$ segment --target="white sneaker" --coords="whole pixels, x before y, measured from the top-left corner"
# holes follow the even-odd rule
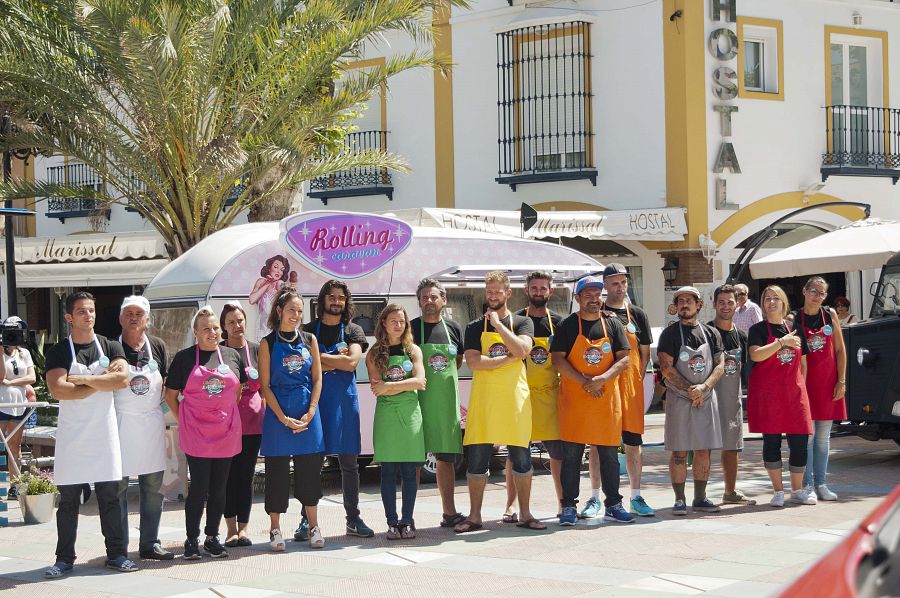
[[[792,504],[813,505],[817,504],[817,500],[815,492],[809,487],[804,487],[799,490],[792,492],[789,499]]]
[[[773,507],[780,508],[784,506],[785,496],[784,491],[776,491],[773,496],[769,504]]]
[[[277,552],[281,552],[285,550],[286,545],[281,532],[280,529],[275,529],[270,531],[270,544],[272,551]]]
[[[318,526],[315,526],[309,529],[309,546],[314,549],[319,549],[324,548],[325,544],[324,538]]]
[[[816,487],[816,494],[819,500],[826,501],[838,501],[838,495],[831,491],[827,486],[823,484]]]

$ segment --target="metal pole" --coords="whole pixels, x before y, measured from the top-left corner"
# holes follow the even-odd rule
[[[5,254],[7,296],[7,317],[18,315],[17,304],[17,289],[15,267],[14,237],[12,215],[8,213],[4,219]],[[7,149],[3,154],[3,183],[9,183],[11,176],[11,152]],[[4,136],[8,130],[9,126],[9,119],[4,116],[3,123]],[[5,208],[11,208],[13,202],[9,199],[5,199]]]

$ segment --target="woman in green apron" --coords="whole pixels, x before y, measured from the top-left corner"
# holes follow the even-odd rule
[[[397,304],[388,304],[379,316],[375,331],[376,342],[365,357],[371,388],[377,399],[373,429],[374,461],[381,465],[381,493],[388,527],[387,540],[415,538],[413,514],[417,489],[416,469],[425,461],[425,451],[422,418],[417,391],[425,389],[425,375],[421,350],[413,343],[408,316],[403,307]],[[402,483],[401,517],[398,518],[396,506],[396,480],[399,472]]]

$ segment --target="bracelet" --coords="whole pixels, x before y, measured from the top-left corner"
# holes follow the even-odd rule
[[[783,348],[784,347],[784,343],[782,339],[780,338],[777,339],[781,348]]]
[[[839,380],[838,382],[843,385],[846,385],[846,381],[844,380]]]

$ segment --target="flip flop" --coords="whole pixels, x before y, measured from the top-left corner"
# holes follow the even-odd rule
[[[254,545],[251,539],[247,537],[241,537],[236,540],[235,546],[240,547],[248,547]]]
[[[504,523],[516,523],[518,522],[518,518],[517,513],[512,513],[510,514],[504,514],[502,517],[501,521]]]
[[[229,548],[238,547],[239,545],[239,539],[235,538],[227,541],[223,544],[224,546]]]
[[[476,523],[466,518],[463,522],[454,527],[454,532],[459,534],[471,532],[479,530],[483,528],[483,525],[479,523]]]
[[[547,529],[546,525],[534,518],[532,518],[516,524],[516,527],[539,531]]]
[[[465,516],[458,512],[452,515],[443,515],[440,523],[440,527],[446,528],[453,527],[465,520]]]

